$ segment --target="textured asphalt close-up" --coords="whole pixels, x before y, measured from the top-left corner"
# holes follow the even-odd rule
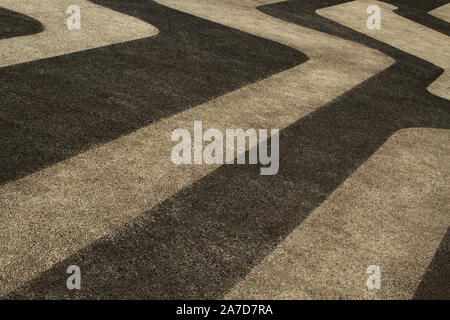
[[[0,299],[377,299],[450,299],[450,4],[443,0],[69,0],[0,0],[0,277]],[[194,121],[202,121],[203,131],[225,132],[230,129],[268,130],[267,144],[273,157],[279,151],[278,170],[272,175],[261,175],[262,164],[249,163],[256,144],[244,143],[245,162],[176,164],[173,160],[174,132],[181,127],[195,137]],[[81,288],[69,289],[67,267],[74,265],[81,269]],[[380,28],[369,28],[370,6],[379,8]],[[70,6],[78,6],[80,26],[69,29]],[[370,287],[370,266],[378,266],[380,286]],[[200,142],[202,149],[209,141]]]

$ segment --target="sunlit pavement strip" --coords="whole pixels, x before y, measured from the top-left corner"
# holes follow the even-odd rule
[[[450,151],[450,135],[447,130],[429,129],[406,129],[397,132],[367,161],[338,188],[331,195],[322,205],[315,210],[267,257],[227,294],[226,299],[332,299],[336,298],[361,299],[411,299],[450,223],[450,188],[447,182],[450,177],[450,169],[446,159]],[[368,275],[366,271],[369,265],[378,265],[381,269],[381,290],[368,290],[366,286]]]
[[[25,1],[9,0],[0,0],[0,6],[29,16],[39,21],[44,27],[44,31],[38,34],[1,40],[0,59],[0,67],[22,63],[71,53],[157,35],[158,31],[155,27],[138,19],[94,4],[85,0],[29,0]],[[69,30],[66,24],[66,19],[70,16],[66,12],[67,8],[72,5],[80,6],[82,19],[81,30]]]
[[[429,14],[434,16],[440,19],[450,23],[450,3],[435,9],[429,12]]]
[[[427,88],[432,93],[446,99],[450,99],[450,75],[447,70],[450,66],[450,41],[448,36],[433,30],[400,16],[393,12],[397,7],[378,1],[370,1],[355,1],[326,8],[317,10],[317,13],[329,19],[356,30],[367,35],[432,63],[444,69],[444,73]],[[378,5],[381,9],[381,28],[372,30],[367,29],[365,15],[369,3]]]
[[[8,183],[0,188],[0,204],[2,208],[0,244],[3,253],[0,259],[0,295],[5,293],[31,279],[58,262],[157,204],[217,168],[213,166],[174,167],[170,159],[170,152],[174,144],[170,140],[172,131],[177,128],[192,128],[192,120],[203,120],[204,128],[211,127],[221,130],[228,128],[277,128],[282,129],[392,64],[393,60],[375,50],[272,18],[256,10],[255,6],[263,4],[259,1],[230,1],[234,6],[212,1],[192,1],[186,2],[158,1],[174,8],[289,45],[308,55],[311,60],[299,66],[181,113],[63,162],[14,182]]]

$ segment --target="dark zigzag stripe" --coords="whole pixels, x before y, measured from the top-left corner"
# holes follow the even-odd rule
[[[44,28],[40,22],[28,16],[0,7],[0,40],[13,37],[24,36],[38,33],[43,31]]]
[[[403,128],[417,127],[450,128],[449,102],[427,92],[425,88],[441,74],[442,70],[431,64],[316,15],[316,9],[339,3],[339,1],[301,1],[263,6],[261,10],[276,17],[348,39],[379,49],[397,60],[396,64],[378,74],[282,131],[280,137],[280,172],[274,177],[260,177],[258,166],[224,166],[144,214],[119,230],[85,248],[11,294],[7,298],[140,298],[155,299],[178,298],[220,298],[256,265],[313,210],[318,206],[357,168],[362,164],[395,132]],[[69,264],[79,265],[83,271],[83,290],[69,293],[65,286],[66,269]]]
[[[429,300],[432,299],[441,299],[450,300],[450,229],[449,227],[436,253],[414,295],[413,299]]]
[[[149,1],[104,1],[98,0],[93,2],[141,19],[155,26],[160,30],[160,34],[153,37],[0,69],[0,107],[0,185],[19,178],[77,154],[91,147],[117,138],[149,124],[163,117],[167,117],[307,61],[305,55],[289,47],[183,13]]]
[[[414,21],[423,25],[429,28],[447,35],[450,35],[450,25],[449,23],[431,15],[427,13],[432,10],[447,4],[449,2],[445,0],[413,0],[415,1],[407,0],[380,0],[398,7],[394,12],[410,20]]]

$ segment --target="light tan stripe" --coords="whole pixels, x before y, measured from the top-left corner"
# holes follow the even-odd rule
[[[192,128],[194,120],[204,120],[204,129],[213,127],[222,130],[229,128],[277,128],[282,129],[392,64],[393,60],[375,50],[275,19],[260,13],[250,5],[255,5],[254,1],[241,1],[234,6],[224,7],[226,2],[207,1],[212,7],[192,12],[203,17],[209,12],[212,20],[290,45],[310,56],[311,60],[306,63],[158,122],[114,141],[16,181],[0,187],[0,224],[2,228],[0,235],[0,273],[3,277],[0,281],[0,295],[9,291],[116,228],[147,210],[216,169],[216,166],[188,166],[176,167],[170,160],[171,149],[176,144],[170,141],[172,131],[177,128]],[[186,5],[194,5],[200,1],[186,1]],[[227,14],[220,17],[220,12]]]
[[[430,11],[429,10],[429,14],[434,16],[440,19],[450,23],[450,3],[449,3],[445,5]]]
[[[322,205],[315,210],[268,256],[225,296],[229,299],[411,299],[450,223],[450,192],[448,184],[450,173],[448,158],[450,151],[450,134],[449,130],[425,129],[406,129],[396,133],[331,195]],[[369,275],[365,272],[370,265],[378,265],[381,269],[381,290],[368,290],[366,284]]]
[[[355,1],[322,9],[316,11],[317,13],[329,19],[337,22],[367,35],[432,63],[444,69],[444,73],[428,87],[429,92],[446,99],[450,99],[450,75],[448,69],[450,65],[450,41],[448,36],[402,17],[392,11],[397,8],[384,2],[365,0],[367,1]],[[369,4],[375,4],[379,6],[381,10],[381,29],[377,30],[371,30],[367,28],[366,21],[369,15],[365,12]]]
[[[42,33],[27,36],[5,39],[0,42],[0,67],[12,65],[47,58],[95,48],[152,36],[158,34],[157,28],[136,18],[94,4],[85,0],[29,0],[25,1],[9,0],[0,0],[0,6],[29,16],[39,21],[45,26]],[[65,12],[70,5],[78,5],[81,10],[81,28],[77,30],[69,30],[66,24],[66,20],[70,15]]]

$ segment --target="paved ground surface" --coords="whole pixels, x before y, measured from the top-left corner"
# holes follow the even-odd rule
[[[69,0],[22,1],[0,0],[0,227],[0,297],[7,299],[116,299],[186,299],[450,299],[450,187],[450,78],[448,70],[450,58],[450,8],[446,1],[255,0]],[[185,128],[192,132],[194,120],[202,120],[204,129],[251,128],[280,128],[280,165],[278,175],[260,176],[260,165],[174,165],[171,160],[173,129]],[[82,273],[82,290],[67,290],[67,266],[79,265]],[[65,21],[69,4],[81,8],[81,30],[68,30]],[[369,30],[366,25],[368,5],[380,6],[381,30]],[[370,264],[381,268],[381,289],[369,290],[366,284]]]

